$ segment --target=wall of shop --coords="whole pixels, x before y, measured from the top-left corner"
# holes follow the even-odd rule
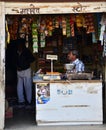
[[[1,130],[4,126],[4,119],[5,111],[4,113],[5,109],[5,66],[4,62],[5,58],[5,43],[4,45],[5,41],[5,16],[4,7],[4,3],[0,3],[0,128]]]
[[[79,13],[96,12],[106,12],[106,2],[85,2],[76,3],[78,2],[68,3],[49,3],[16,3],[18,4],[14,3],[6,2],[7,3],[1,2],[0,3],[0,50],[3,50],[1,51],[0,52],[0,128],[1,130],[4,126],[5,102],[5,68],[5,62],[4,64],[5,56],[5,14],[16,14],[20,15],[31,14],[59,14],[64,13],[62,14],[69,13]],[[105,73],[106,71],[106,65],[105,67]],[[105,82],[106,80],[106,75],[105,77]]]

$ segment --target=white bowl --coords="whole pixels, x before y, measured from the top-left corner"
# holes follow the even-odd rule
[[[64,65],[66,70],[72,70],[73,69],[75,65],[70,63],[68,63]]]

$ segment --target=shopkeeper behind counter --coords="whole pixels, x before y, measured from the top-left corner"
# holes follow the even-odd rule
[[[85,67],[83,62],[80,60],[79,59],[79,54],[77,50],[71,50],[68,54],[68,59],[72,65],[73,64],[74,64],[74,68],[70,71],[72,72],[79,73],[80,72],[84,72]]]

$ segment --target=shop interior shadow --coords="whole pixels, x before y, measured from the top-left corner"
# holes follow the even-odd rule
[[[17,76],[15,60],[16,48],[15,44],[13,43],[12,43],[8,45],[6,52],[6,67],[5,76],[6,80],[5,85],[5,89],[6,101],[8,102],[8,106],[6,106],[6,109],[13,108],[11,109],[12,111],[6,114],[5,115],[5,126],[6,128],[10,128],[14,127],[15,129],[15,126],[19,125],[20,128],[23,125],[36,125],[35,112],[35,98],[34,93],[35,93],[34,89],[34,85],[32,83],[32,89],[33,87],[32,92],[33,90],[32,99],[32,103],[30,107],[28,108],[27,106],[19,107],[17,100]]]

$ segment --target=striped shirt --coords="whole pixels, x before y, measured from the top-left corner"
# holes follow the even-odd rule
[[[75,65],[75,72],[78,72],[76,73],[80,72],[84,72],[85,67],[83,62],[81,60],[77,59],[71,63]]]

